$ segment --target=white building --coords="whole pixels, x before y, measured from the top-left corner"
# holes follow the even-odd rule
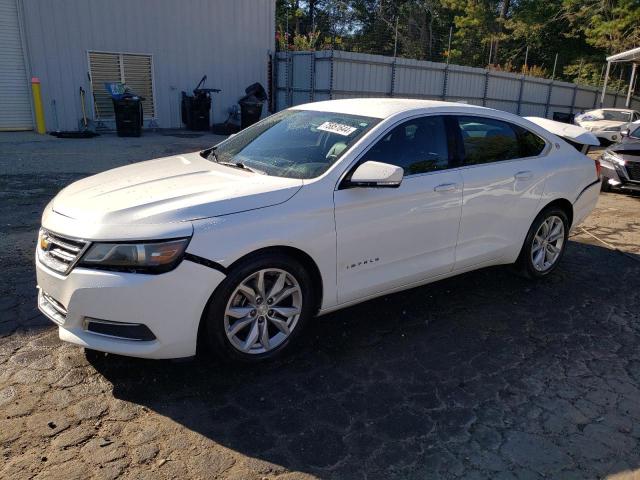
[[[208,75],[207,87],[218,88],[223,92],[213,95],[212,122],[223,122],[227,116],[227,109],[243,95],[245,87],[255,82],[268,86],[269,53],[274,49],[276,0],[0,0],[0,130],[30,130],[34,128],[33,107],[30,78],[40,78],[47,130],[76,130],[82,117],[80,87],[86,91],[87,117],[114,126],[112,104],[103,84],[108,81],[123,81],[135,92],[147,98],[144,104],[145,127],[151,124],[163,128],[178,128],[182,126],[180,111],[181,91],[191,92],[203,75]]]

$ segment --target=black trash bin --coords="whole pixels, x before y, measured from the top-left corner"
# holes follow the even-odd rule
[[[258,122],[260,118],[262,113],[263,103],[253,96],[245,97],[239,101],[241,113],[241,129],[243,129]]]
[[[182,101],[181,105],[182,117],[183,122],[189,130],[200,131],[205,131],[209,130],[210,120],[211,97],[206,94],[200,94],[192,96],[186,94],[186,92],[182,92]]]
[[[182,90],[181,107],[181,112],[182,122],[186,125],[187,129],[197,131],[208,131],[210,127],[210,112],[212,103],[211,94],[220,92],[220,89],[200,88],[206,81],[207,77],[205,74],[193,91],[193,95],[189,95]]]
[[[241,130],[255,123],[260,119],[264,102],[267,100],[267,94],[263,86],[259,83],[254,83],[245,89],[245,96],[240,99],[239,102],[241,113]]]
[[[140,137],[143,123],[143,112],[142,101],[145,98],[135,95],[125,95],[120,98],[112,98],[114,108],[116,123],[117,135],[121,137]]]
[[[573,124],[574,122],[574,114],[563,112],[553,112],[552,120],[564,123]]]

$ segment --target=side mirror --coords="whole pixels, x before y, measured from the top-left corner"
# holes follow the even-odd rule
[[[628,137],[630,133],[630,129],[628,128],[621,130],[620,133],[621,137]]]
[[[351,187],[397,188],[401,184],[404,172],[402,168],[391,164],[374,161],[366,161],[357,167],[354,171],[348,184]]]

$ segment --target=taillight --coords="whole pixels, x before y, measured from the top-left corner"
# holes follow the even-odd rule
[[[597,179],[600,180],[601,178],[601,171],[602,169],[600,161],[597,159],[595,160],[595,164]]]

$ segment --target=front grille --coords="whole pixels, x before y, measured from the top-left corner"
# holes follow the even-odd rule
[[[40,231],[37,250],[39,260],[45,265],[55,271],[66,275],[70,271],[89,245],[86,241],[66,237],[41,229]]]
[[[640,162],[633,162],[627,161],[625,165],[625,166],[629,179],[633,181],[640,181]]]
[[[40,289],[38,297],[38,305],[40,309],[46,316],[59,325],[63,325],[67,316],[67,310],[62,304],[46,293],[41,290]]]

